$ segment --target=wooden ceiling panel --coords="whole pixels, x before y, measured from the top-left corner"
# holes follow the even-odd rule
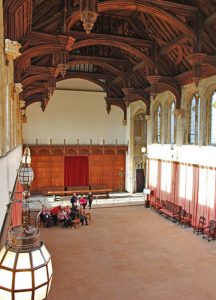
[[[185,83],[192,82],[195,77],[200,79],[211,75],[215,67],[216,42],[214,38],[216,27],[216,0],[135,0],[131,1],[123,0],[109,0],[99,1],[99,15],[90,34],[86,34],[79,18],[79,0],[4,0],[4,24],[6,37],[22,43],[22,55],[15,61],[15,81],[23,83],[24,87],[23,95],[27,106],[36,101],[41,101],[43,110],[46,106],[51,92],[55,90],[56,81],[76,76],[94,81],[102,80],[106,90],[109,94],[109,105],[117,105],[126,111],[125,99],[133,101],[137,96],[138,90],[141,98],[143,93],[148,93],[148,100],[153,90],[163,91],[167,88],[175,86],[177,96],[179,86]],[[196,65],[201,65],[200,74],[193,74]],[[136,96],[131,95],[136,90]]]

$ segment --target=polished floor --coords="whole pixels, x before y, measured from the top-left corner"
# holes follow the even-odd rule
[[[92,210],[93,219],[88,226],[80,226],[77,230],[69,228],[54,227],[48,228],[41,228],[41,236],[52,255],[54,272],[53,281],[48,300],[71,300],[75,299],[84,300],[176,300],[212,300],[216,298],[216,240],[209,243],[198,236],[192,234],[192,229],[188,228],[184,229],[147,209],[142,206],[131,206],[129,207],[99,208]]]

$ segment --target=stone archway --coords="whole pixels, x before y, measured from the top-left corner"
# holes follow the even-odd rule
[[[147,122],[145,118],[145,113],[143,109],[139,109],[134,115],[133,120],[133,167],[134,181],[134,185],[133,190],[136,192],[142,192],[144,187],[145,187],[145,179],[146,161],[145,157],[141,151],[142,147],[146,147],[147,143]]]

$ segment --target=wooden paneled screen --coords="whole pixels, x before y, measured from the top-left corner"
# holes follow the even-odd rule
[[[64,173],[65,169],[64,162],[66,156],[88,156],[89,172],[89,185],[95,188],[105,186],[116,191],[124,190],[125,176],[125,158],[127,149],[127,145],[51,145],[41,145],[38,144],[34,145],[30,145],[32,160],[32,166],[35,176],[31,188],[31,194],[44,194],[49,191],[56,190],[66,190],[67,188],[64,184]]]

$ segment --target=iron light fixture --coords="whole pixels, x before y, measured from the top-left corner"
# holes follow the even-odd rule
[[[9,234],[8,240],[1,250],[0,253],[0,300],[46,300],[51,284],[53,272],[52,266],[51,257],[46,247],[40,239],[40,233],[38,228],[30,225],[29,218],[29,201],[28,199],[30,195],[29,188],[33,178],[33,171],[30,165],[31,161],[30,150],[27,146],[24,152],[20,168],[18,172],[18,179],[25,190],[22,195],[22,225],[13,227]]]

